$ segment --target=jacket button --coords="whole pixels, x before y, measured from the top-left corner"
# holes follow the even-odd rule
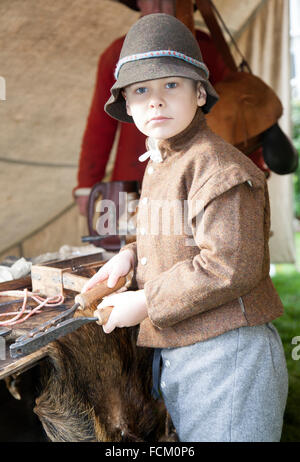
[[[154,171],[154,169],[151,165],[147,170],[148,174],[150,174],[151,175]]]
[[[148,200],[147,196],[146,198],[145,196],[142,200],[142,201],[143,204],[147,204]]]
[[[170,366],[170,361],[168,360],[165,361],[165,365],[168,369]]]
[[[247,180],[247,182],[251,188],[253,185],[251,180]]]
[[[141,228],[140,229],[140,234],[145,235],[146,233],[146,231],[144,227],[143,227]]]
[[[163,388],[163,390],[166,386],[166,384],[163,380],[161,383],[161,388]]]
[[[142,257],[141,259],[141,263],[142,265],[146,265],[147,261],[147,258],[146,257]]]

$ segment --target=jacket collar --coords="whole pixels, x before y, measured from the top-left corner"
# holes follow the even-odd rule
[[[146,140],[146,146],[148,150],[146,153],[139,157],[139,161],[143,161],[150,157],[154,162],[161,162],[165,159],[170,156],[175,152],[186,151],[192,146],[196,139],[198,139],[203,134],[203,130],[208,129],[204,113],[202,112],[201,108],[198,108],[194,118],[188,127],[180,133],[166,140],[161,141],[155,144],[155,140],[148,138]]]

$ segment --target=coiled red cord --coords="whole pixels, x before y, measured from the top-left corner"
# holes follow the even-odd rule
[[[15,297],[23,297],[23,301],[21,309],[17,311],[7,313],[0,313],[0,317],[13,316],[13,318],[4,321],[0,321],[0,326],[5,326],[9,327],[14,325],[19,324],[25,321],[30,317],[35,314],[41,313],[41,308],[46,307],[53,307],[61,305],[64,301],[64,297],[60,295],[55,296],[46,298],[42,297],[38,294],[30,292],[26,289],[23,291],[14,290],[10,291],[4,291],[0,292],[0,296]],[[33,299],[38,305],[34,308],[30,310],[26,309],[28,298]]]

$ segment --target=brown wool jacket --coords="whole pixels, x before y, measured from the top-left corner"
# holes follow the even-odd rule
[[[135,254],[134,280],[137,288],[145,290],[148,307],[148,318],[141,323],[137,342],[139,346],[156,347],[174,347],[187,345],[214,337],[234,328],[257,325],[269,322],[283,314],[283,306],[269,276],[269,252],[268,243],[270,227],[270,213],[268,191],[264,174],[246,156],[212,132],[207,126],[204,115],[198,111],[193,122],[184,132],[160,144],[163,162],[149,161],[144,176],[137,217],[137,240],[121,249],[131,248]],[[173,204],[184,204],[181,209]]]

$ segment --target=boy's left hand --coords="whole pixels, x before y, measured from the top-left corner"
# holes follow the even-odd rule
[[[102,307],[112,306],[114,307],[107,322],[103,327],[104,333],[110,333],[117,327],[128,327],[138,325],[148,316],[147,303],[144,290],[139,290],[135,291],[127,291],[111,295],[104,298],[101,303],[97,306],[97,310],[93,313],[95,317],[97,317],[98,309],[100,312]]]

